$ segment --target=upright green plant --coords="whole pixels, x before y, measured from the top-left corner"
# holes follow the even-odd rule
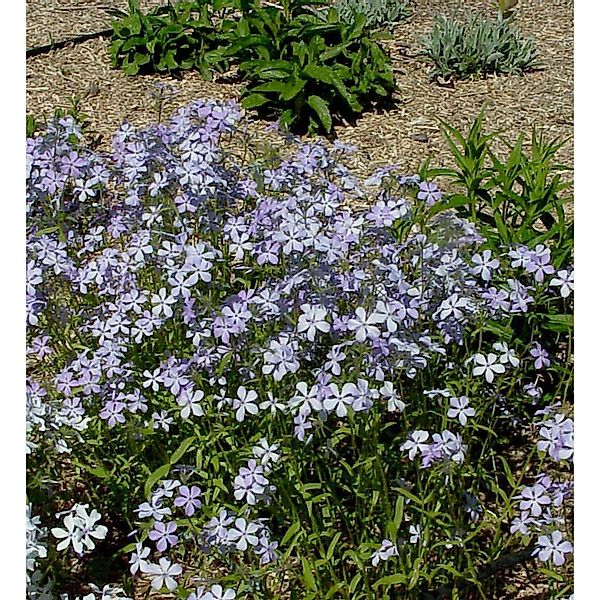
[[[230,48],[229,53],[242,57],[240,71],[248,83],[242,94],[242,105],[246,108],[259,108],[264,115],[279,117],[281,124],[302,130],[331,132],[335,121],[353,119],[374,101],[390,99],[395,84],[389,60],[374,38],[365,32],[366,16],[358,14],[351,24],[341,23],[336,9],[329,9],[326,23],[320,21],[293,2],[289,13],[269,7],[254,9],[245,15],[236,32],[238,39]]]

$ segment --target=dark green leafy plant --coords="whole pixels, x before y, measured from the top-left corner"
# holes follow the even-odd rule
[[[234,24],[233,20],[226,18],[237,3],[233,0],[200,0],[179,2],[158,7],[146,14],[140,10],[138,0],[130,0],[129,14],[122,14],[120,20],[112,20],[113,34],[111,48],[111,56],[114,66],[122,68],[129,75],[156,72],[171,72],[194,68],[200,71],[205,78],[210,79],[213,71],[223,72],[228,66],[220,50],[227,42],[227,29]]]
[[[353,119],[375,100],[389,100],[394,88],[394,80],[389,60],[374,38],[365,33],[366,16],[358,14],[352,24],[341,23],[335,9],[329,10],[326,22],[320,22],[306,13],[288,20],[283,12],[268,8],[258,8],[245,17],[246,29],[230,50],[246,58],[240,65],[240,71],[248,83],[242,94],[242,105],[246,108],[257,108],[267,116],[279,118],[282,125],[302,130],[331,132],[335,122]]]
[[[526,71],[539,67],[534,39],[522,39],[518,29],[512,22],[512,18],[503,18],[500,13],[496,20],[487,19],[482,13],[473,13],[465,20],[440,16],[436,17],[432,31],[424,40],[425,48],[423,53],[427,61],[433,64],[431,76],[466,78],[472,75],[496,73],[505,74],[521,74]]]
[[[279,118],[282,125],[300,131],[324,131],[330,134],[336,122],[353,120],[374,102],[390,100],[394,87],[394,78],[389,59],[377,42],[377,36],[366,33],[366,16],[358,14],[349,22],[341,22],[337,10],[311,11],[313,7],[323,5],[318,1],[286,0],[281,7],[248,0],[199,0],[158,8],[144,16],[135,2],[130,3],[130,14],[113,23],[114,32],[111,50],[114,65],[122,67],[128,74],[196,68],[209,79],[213,70],[222,72],[231,64],[238,64],[240,74],[247,83],[240,96],[245,109],[259,109],[264,116]]]

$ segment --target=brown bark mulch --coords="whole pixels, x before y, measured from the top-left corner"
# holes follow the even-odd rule
[[[451,165],[450,155],[439,128],[439,118],[465,132],[482,107],[486,107],[486,130],[501,130],[510,141],[523,131],[528,139],[533,128],[549,137],[568,141],[557,157],[564,165],[573,166],[573,0],[520,0],[515,15],[523,35],[535,37],[543,69],[520,76],[495,76],[458,82],[452,87],[439,86],[428,78],[429,67],[415,56],[421,46],[420,39],[429,32],[435,15],[482,8],[493,18],[496,13],[494,0],[413,0],[413,16],[392,28],[393,40],[384,42],[392,58],[397,84],[394,108],[366,113],[353,126],[338,128],[339,141],[358,145],[358,150],[348,162],[360,176],[368,176],[376,166],[395,164],[406,172],[412,172],[431,154],[435,166]],[[207,82],[197,72],[185,72],[180,79],[165,75],[132,77],[112,68],[108,54],[110,37],[102,37],[27,58],[27,113],[39,118],[50,116],[57,107],[69,108],[74,97],[80,97],[80,111],[89,117],[91,134],[103,136],[99,147],[107,147],[112,133],[125,118],[140,127],[158,119],[156,105],[151,96],[158,81],[172,85],[179,93],[165,108],[167,114],[189,101],[202,97],[221,99],[236,98],[242,85],[222,80]],[[127,10],[127,0],[52,0],[43,3],[27,0],[27,48],[64,40],[110,27],[112,8]],[[141,0],[144,10],[165,2],[160,0]],[[265,122],[256,125],[257,134],[264,127]]]

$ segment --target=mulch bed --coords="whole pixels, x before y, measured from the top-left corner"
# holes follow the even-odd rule
[[[482,107],[486,107],[486,129],[503,131],[507,140],[514,140],[521,131],[528,137],[534,127],[549,137],[568,141],[557,157],[564,165],[573,166],[573,0],[520,0],[516,16],[523,35],[534,37],[544,66],[542,70],[521,76],[495,76],[456,83],[453,87],[444,87],[430,81],[428,66],[415,56],[421,47],[420,40],[430,29],[435,15],[481,8],[494,18],[497,4],[492,0],[413,0],[413,16],[392,28],[394,39],[384,42],[392,58],[397,84],[395,108],[363,114],[354,127],[338,128],[339,141],[358,145],[358,150],[350,159],[349,164],[359,176],[366,176],[379,166],[394,164],[407,173],[413,172],[431,154],[434,166],[449,166],[452,161],[439,127],[439,118],[465,132]],[[208,83],[196,72],[184,72],[180,78],[164,75],[130,77],[111,67],[108,51],[110,39],[106,36],[27,58],[27,113],[39,118],[50,116],[57,107],[69,108],[73,97],[80,96],[80,111],[89,118],[91,135],[100,137],[100,148],[108,148],[112,133],[125,118],[139,127],[157,121],[157,112],[152,93],[158,82],[171,84],[179,93],[165,108],[167,114],[187,102],[202,97],[220,99],[237,98],[241,85],[226,78]],[[78,0],[53,0],[43,3],[27,0],[27,49],[110,28],[111,9],[127,10],[127,0],[97,0],[93,2]],[[165,2],[160,0],[141,0],[144,10]],[[259,137],[266,123],[258,122],[251,127]]]

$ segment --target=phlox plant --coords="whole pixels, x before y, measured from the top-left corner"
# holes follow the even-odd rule
[[[547,597],[557,598],[570,594],[571,529],[569,488],[572,460],[572,331],[548,332],[539,316],[572,312],[573,269],[567,261],[555,269],[551,244],[489,245],[475,222],[458,216],[434,183],[384,167],[362,183],[343,165],[349,146],[308,144],[291,135],[276,161],[253,153],[236,103],[200,100],[179,109],[168,121],[139,130],[126,122],[114,133],[111,152],[91,151],[72,117],[53,120],[44,132],[27,140],[28,539],[29,599],[62,593],[66,585],[84,598],[132,596],[136,584],[189,600],[220,598],[360,598],[499,597],[498,570],[516,554],[551,575]],[[526,530],[510,525],[514,518],[529,519]]]

